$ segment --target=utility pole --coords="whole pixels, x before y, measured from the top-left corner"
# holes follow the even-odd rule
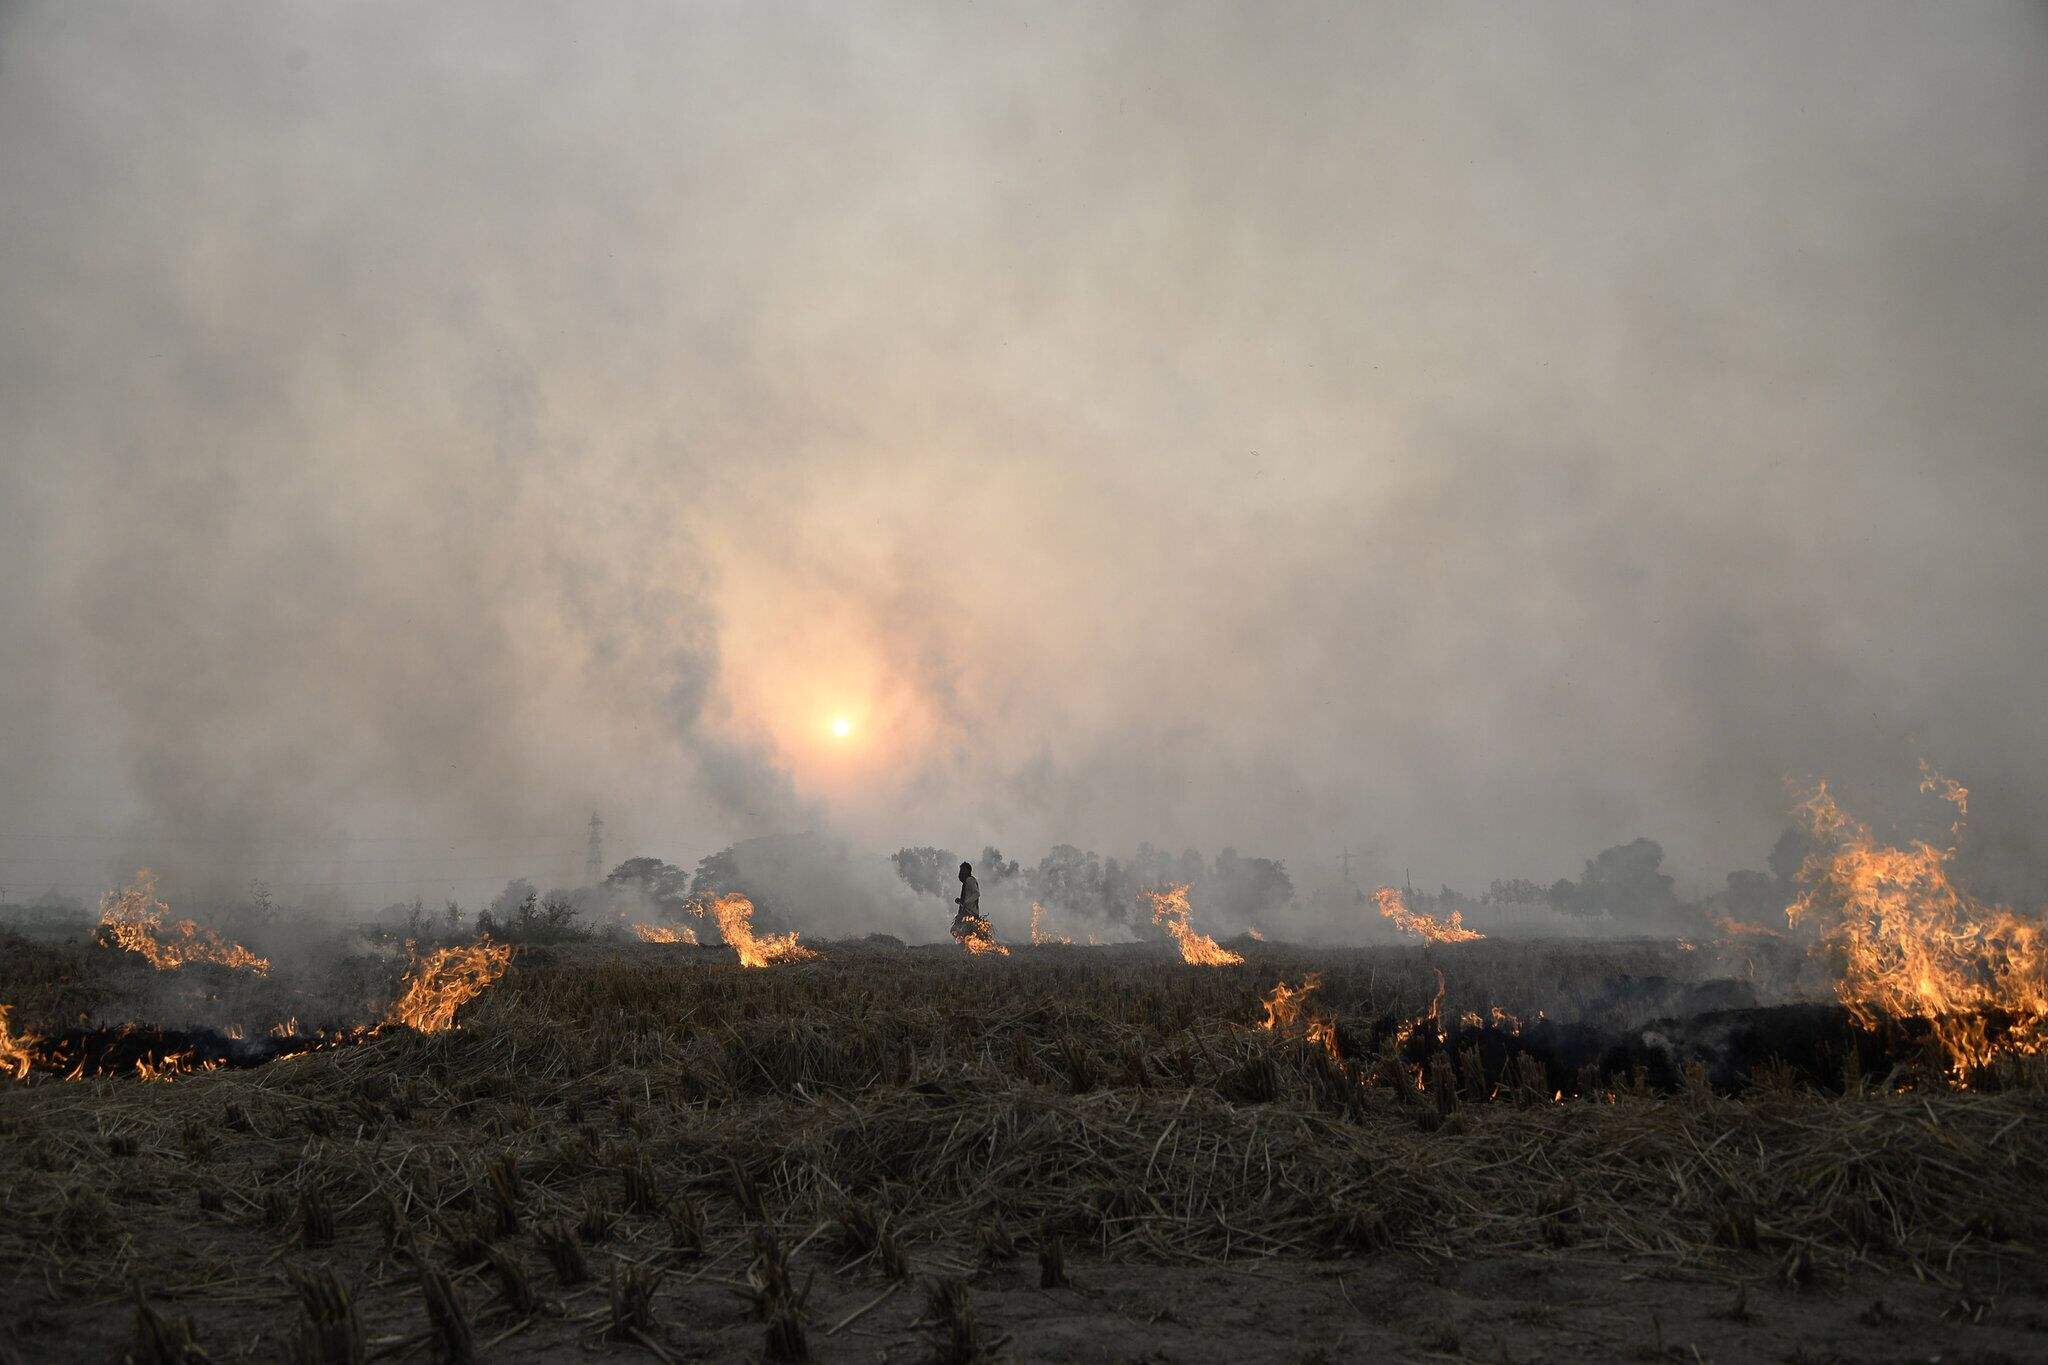
[[[586,885],[597,885],[603,874],[603,827],[601,819],[597,812],[593,811],[588,826],[588,841],[585,865]]]

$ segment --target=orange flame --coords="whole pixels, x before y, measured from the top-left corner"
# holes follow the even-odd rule
[[[1002,956],[1009,956],[1009,948],[994,940],[990,923],[985,918],[973,917],[963,917],[955,922],[953,931],[955,937],[970,954],[979,955],[992,954]]]
[[[1299,1027],[1308,1044],[1322,1047],[1332,1059],[1341,1062],[1334,1019],[1309,1011],[1305,998],[1320,987],[1320,973],[1309,972],[1299,986],[1291,987],[1280,981],[1263,1001],[1265,1016],[1258,1027],[1279,1034],[1287,1034]]]
[[[137,1059],[135,1066],[136,1079],[143,1082],[157,1082],[170,1083],[176,1076],[215,1070],[220,1067],[216,1061],[195,1062],[193,1052],[189,1051],[169,1054],[152,1063],[144,1059]],[[76,1071],[66,1079],[80,1079]]]
[[[1030,937],[1033,946],[1060,945],[1072,944],[1071,938],[1042,928],[1047,912],[1041,904],[1034,901],[1031,908]]]
[[[1438,983],[1435,995],[1425,1013],[1399,1025],[1396,1032],[1397,1044],[1404,1046],[1417,1030],[1426,1026],[1437,1041],[1442,1042],[1445,1036],[1442,1027],[1442,1007],[1446,992],[1446,982],[1442,972],[1439,968],[1436,973]]]
[[[1184,962],[1190,965],[1225,966],[1241,964],[1244,960],[1241,955],[1223,948],[1213,939],[1194,930],[1190,924],[1189,885],[1181,882],[1163,891],[1148,891],[1144,894],[1152,901],[1153,923],[1162,925],[1176,940]]]
[[[750,899],[738,892],[717,895],[709,907],[726,941],[738,954],[741,966],[749,968],[762,968],[780,962],[792,962],[816,958],[816,951],[799,945],[797,933],[758,936],[752,931],[751,920],[755,908]]]
[[[1498,1005],[1492,1005],[1486,1015],[1470,1010],[1461,1013],[1460,1024],[1462,1028],[1477,1029],[1492,1027],[1517,1036],[1523,1031],[1523,1022],[1515,1015]]]
[[[698,941],[694,930],[688,926],[671,926],[636,923],[632,925],[633,933],[643,942],[696,945]]]
[[[1880,1016],[1927,1019],[1958,1077],[2006,1052],[2032,1055],[2048,1043],[2048,947],[2041,920],[1980,902],[1950,882],[1948,866],[1956,852],[1916,840],[1906,849],[1879,843],[1866,825],[1842,812],[1822,781],[1797,809],[1819,845],[1796,874],[1802,892],[1787,911],[1789,922],[1818,929],[1817,950],[1831,954],[1840,965],[1837,996],[1860,1023],[1869,1028]],[[1922,786],[1956,805],[1958,830],[1967,804],[1967,790],[1930,772]],[[1990,1034],[1989,1011],[2011,1020],[1994,1039]]]
[[[510,962],[512,947],[487,941],[439,949],[422,959],[416,959],[407,974],[402,993],[387,1012],[385,1023],[405,1025],[425,1034],[451,1029],[457,1009],[501,978]]]
[[[1428,915],[1410,912],[1400,890],[1384,885],[1373,893],[1380,914],[1404,931],[1416,934],[1432,943],[1467,942],[1483,938],[1484,934],[1462,927],[1462,912],[1453,911],[1447,924]]]
[[[101,942],[140,954],[158,971],[179,969],[191,962],[209,962],[266,976],[270,963],[239,944],[224,942],[213,930],[201,928],[191,919],[177,920],[168,926],[170,937],[158,937],[169,907],[155,897],[156,879],[150,869],[140,869],[133,883],[120,893],[108,892],[102,899]]]
[[[30,1047],[37,1040],[30,1034],[13,1034],[10,1021],[11,1006],[0,1004],[0,1074],[10,1074],[18,1081],[26,1078],[30,1068]]]
[[[1283,981],[1278,983],[1263,1001],[1265,1016],[1258,1027],[1269,1031],[1284,1032],[1300,1021],[1306,1009],[1305,998],[1320,987],[1320,974],[1312,971],[1305,976],[1299,986],[1290,987]]]

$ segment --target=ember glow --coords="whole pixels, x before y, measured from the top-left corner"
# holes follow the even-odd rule
[[[416,961],[407,974],[401,994],[387,1012],[385,1023],[408,1026],[422,1033],[437,1033],[452,1027],[457,1009],[501,978],[510,962],[512,946],[485,942],[439,949]]]
[[[378,1029],[351,1028],[305,1033],[278,1034],[275,1029],[254,1040],[211,1030],[167,1029],[133,1023],[95,1028],[74,1028],[52,1037],[23,1039],[29,1070],[70,1082],[91,1077],[130,1077],[141,1080],[167,1082],[182,1075],[232,1068],[254,1067],[305,1054],[360,1045],[378,1036]]]
[[[1780,938],[1784,937],[1783,932],[1764,925],[1741,921],[1726,917],[1717,917],[1713,922],[1718,930],[1725,936],[1732,938],[1749,937],[1761,937]]]
[[[1459,1019],[1461,1028],[1469,1030],[1492,1028],[1516,1035],[1522,1034],[1523,1026],[1521,1019],[1498,1005],[1492,1005],[1484,1016],[1477,1011],[1464,1011]],[[1543,1017],[1539,1011],[1539,1020]]]
[[[1164,927],[1176,940],[1184,962],[1191,965],[1219,967],[1241,964],[1244,960],[1241,955],[1223,948],[1213,939],[1194,930],[1190,923],[1189,884],[1180,883],[1161,891],[1148,891],[1144,894],[1151,900],[1153,922]]]
[[[736,893],[718,895],[710,904],[709,909],[719,926],[724,939],[738,954],[741,967],[761,968],[780,963],[808,960],[817,957],[816,951],[800,945],[795,931],[782,935],[756,935],[750,924],[755,908],[749,897]]]
[[[2002,1054],[2037,1054],[2048,1040],[2048,947],[2042,920],[1981,902],[1953,884],[1948,869],[1957,849],[1914,840],[1905,849],[1880,842],[1865,824],[1842,811],[1822,781],[1797,808],[1817,846],[1796,875],[1802,893],[1786,913],[1793,926],[1818,932],[1816,950],[1831,956],[1839,972],[1837,996],[1859,1022],[1869,1028],[1883,1018],[1928,1020],[1958,1079]],[[1921,790],[1934,792],[1957,807],[1952,833],[1961,831],[1968,793],[1958,785],[1930,773]]]
[[[631,928],[640,941],[655,943],[680,944],[696,946],[698,941],[695,931],[688,926],[675,926],[635,923]]]
[[[1399,889],[1383,885],[1373,894],[1380,914],[1394,923],[1398,928],[1417,935],[1432,943],[1466,942],[1484,938],[1483,934],[1463,927],[1461,912],[1453,911],[1447,924],[1428,915],[1415,913],[1409,910]]]
[[[140,954],[157,970],[175,970],[194,962],[204,962],[265,975],[271,964],[238,944],[225,942],[213,930],[202,928],[189,918],[163,924],[170,907],[156,898],[155,874],[146,868],[138,871],[132,884],[119,893],[108,892],[102,899],[101,942]]]

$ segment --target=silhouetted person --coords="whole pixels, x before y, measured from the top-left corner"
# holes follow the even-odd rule
[[[956,899],[956,928],[965,920],[980,920],[980,892],[977,880],[973,876],[971,864],[964,862],[959,867],[959,879],[961,883],[961,894]]]

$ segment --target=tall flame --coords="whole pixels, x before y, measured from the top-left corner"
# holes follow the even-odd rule
[[[1030,937],[1033,946],[1058,945],[1072,944],[1071,938],[1043,928],[1044,922],[1047,912],[1041,904],[1034,901],[1031,908]]]
[[[436,1033],[452,1027],[458,1008],[497,981],[504,973],[511,958],[511,946],[484,942],[439,949],[414,962],[406,976],[403,991],[387,1012],[385,1023],[405,1025],[423,1033]]]
[[[1958,1077],[2004,1052],[2032,1055],[2048,1043],[2048,947],[2041,920],[1978,901],[1952,883],[1947,870],[1956,850],[1914,840],[1906,849],[1880,843],[1866,825],[1842,811],[1822,781],[1797,807],[1817,845],[1797,874],[1801,894],[1786,912],[1792,925],[1816,928],[1819,948],[1839,962],[1838,998],[1866,1028],[1881,1016],[1927,1019]],[[1967,790],[1930,772],[1921,787],[1956,805],[1959,832],[1967,801]]]
[[[1181,882],[1163,891],[1146,891],[1146,896],[1152,901],[1153,922],[1163,926],[1176,940],[1184,962],[1191,965],[1220,966],[1238,965],[1244,961],[1243,956],[1223,948],[1213,939],[1194,930],[1190,924],[1189,885]]]
[[[1419,914],[1409,910],[1400,890],[1384,885],[1375,891],[1374,896],[1380,914],[1404,931],[1416,934],[1432,943],[1448,943],[1474,941],[1485,937],[1480,932],[1462,927],[1462,912],[1453,910],[1447,923],[1425,914]]]
[[[17,1035],[12,1032],[10,1020],[12,1006],[0,1005],[0,1074],[10,1074],[17,1080],[24,1080],[29,1072],[31,1059],[30,1047],[36,1040],[32,1035]]]
[[[715,896],[709,907],[727,943],[735,949],[743,967],[760,968],[780,962],[791,962],[816,958],[816,951],[799,945],[797,933],[758,936],[752,931],[751,920],[755,907],[749,898],[736,892]]]
[[[694,930],[688,926],[672,926],[636,923],[631,927],[639,939],[644,942],[697,945],[698,941]]]
[[[102,898],[101,938],[103,942],[142,955],[158,971],[179,969],[191,962],[207,962],[266,975],[270,964],[241,945],[223,941],[214,930],[202,928],[189,918],[170,923],[166,936],[160,936],[169,906],[156,898],[156,875],[147,868],[139,870],[133,882],[120,893],[108,892]]]

